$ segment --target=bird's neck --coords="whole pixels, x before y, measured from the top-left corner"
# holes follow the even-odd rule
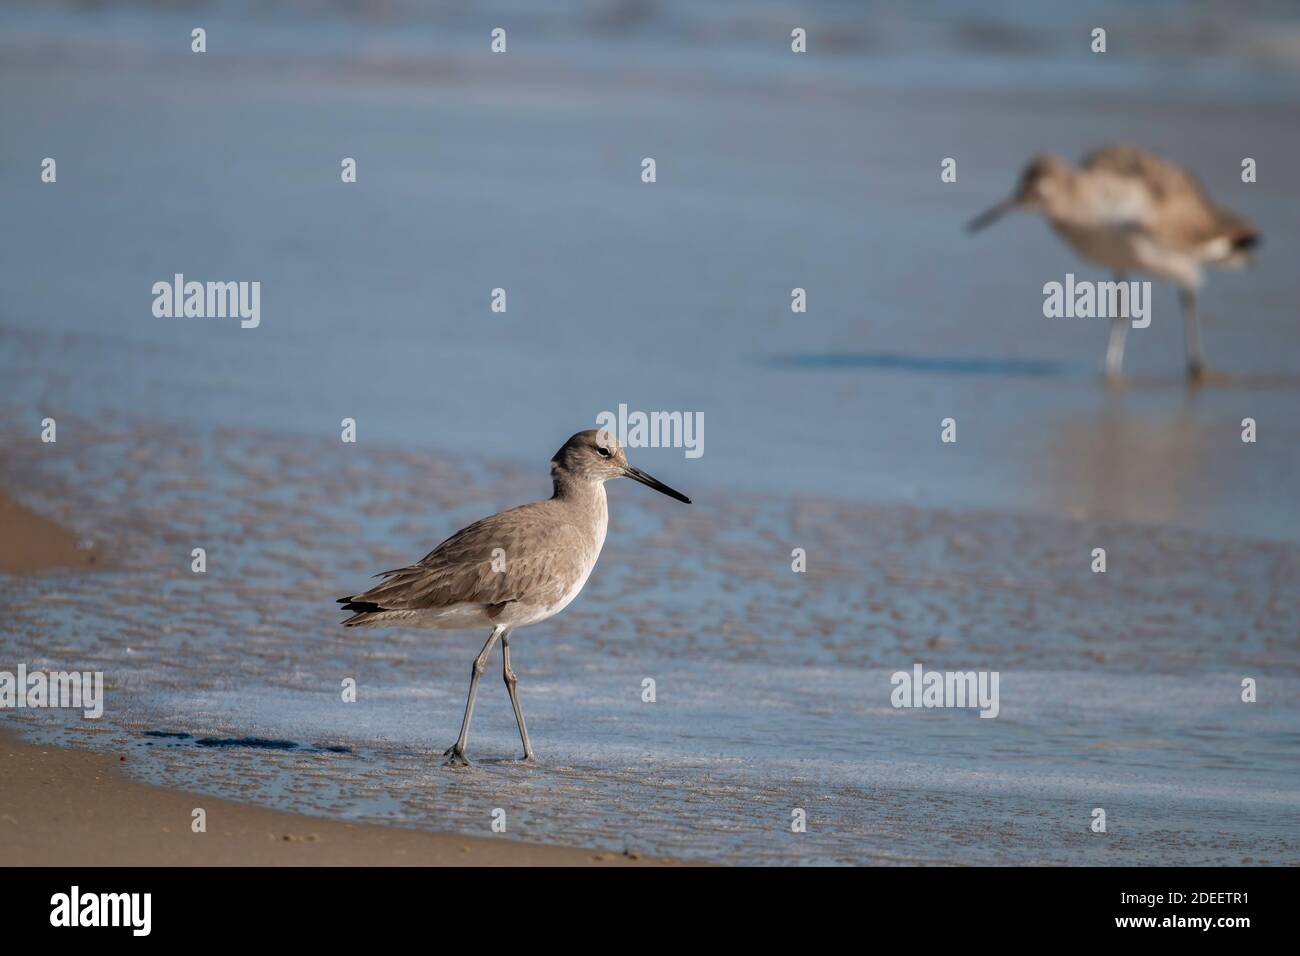
[[[553,499],[603,505],[606,499],[603,481],[593,481],[577,477],[565,471],[553,470]]]
[[[1091,209],[1090,204],[1080,202],[1080,198],[1088,198],[1085,194],[1096,188],[1097,184],[1083,180],[1076,170],[1071,170],[1060,175],[1055,179],[1053,191],[1043,199],[1044,212],[1049,220],[1061,225],[1078,224],[1080,208]]]
[[[565,507],[573,509],[574,519],[580,526],[588,522],[594,537],[595,545],[593,556],[598,555],[603,545],[608,523],[608,509],[604,481],[591,481],[579,479],[569,475],[555,474],[554,479],[554,492],[552,500],[562,503]]]

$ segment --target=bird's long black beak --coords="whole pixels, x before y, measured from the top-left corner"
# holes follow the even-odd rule
[[[1008,198],[981,213],[969,221],[966,226],[966,230],[970,233],[975,233],[992,224],[1017,207],[1014,198]]]
[[[691,500],[686,496],[661,482],[652,476],[628,464],[624,473],[628,477],[633,479],[657,491],[686,504],[691,504]]]

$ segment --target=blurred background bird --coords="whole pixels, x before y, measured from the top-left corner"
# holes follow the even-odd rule
[[[1199,382],[1205,371],[1197,310],[1197,297],[1205,264],[1229,269],[1248,265],[1260,235],[1246,219],[1213,203],[1192,174],[1170,161],[1131,146],[1106,146],[1090,154],[1077,168],[1050,154],[1036,156],[1024,170],[1012,195],[969,221],[968,231],[977,232],[1013,210],[1039,211],[1076,252],[1086,260],[1113,270],[1117,281],[1126,281],[1129,272],[1145,272],[1178,285],[1185,326],[1188,379]],[[1113,317],[1105,364],[1107,377],[1118,378],[1122,368],[1128,317]]]

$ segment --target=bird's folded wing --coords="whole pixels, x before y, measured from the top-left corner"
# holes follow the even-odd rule
[[[465,528],[438,546],[417,564],[383,573],[386,580],[351,600],[374,603],[387,610],[411,610],[434,609],[465,603],[498,605],[522,599],[543,602],[564,594],[585,568],[590,544],[574,527],[558,524],[541,526],[527,521],[499,521],[499,514]]]
[[[1118,224],[1145,232],[1162,245],[1182,249],[1192,249],[1223,238],[1235,240],[1254,231],[1244,220],[1215,206],[1194,176],[1176,165],[1157,156],[1129,146],[1107,146],[1086,157],[1082,164],[1085,169],[1108,172],[1133,185],[1133,191],[1122,201],[1116,202],[1108,212]]]

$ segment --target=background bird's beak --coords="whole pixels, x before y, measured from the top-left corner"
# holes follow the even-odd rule
[[[691,503],[690,499],[681,493],[664,484],[650,475],[634,467],[629,465],[624,472],[625,476],[633,479],[645,485],[670,497],[687,504]]]
[[[969,221],[966,227],[967,231],[973,233],[981,230],[992,224],[1009,212],[1016,208],[1017,203],[1014,198],[1008,198],[981,213]]]

